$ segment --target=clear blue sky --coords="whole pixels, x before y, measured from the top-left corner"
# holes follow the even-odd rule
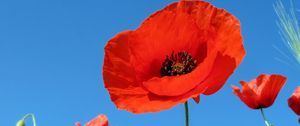
[[[125,30],[137,28],[145,18],[154,12],[175,1],[174,0],[47,0],[0,0],[0,115],[0,126],[13,126],[17,120],[27,113],[32,112],[37,116],[38,126],[71,126],[77,121],[86,122],[102,112],[108,116],[111,126],[184,126],[184,109],[182,104],[171,109],[157,113],[135,115],[123,110],[118,110],[110,100],[108,93],[104,88],[102,78],[103,49],[107,41],[117,33]],[[300,70],[293,66],[279,62],[276,57],[288,62],[288,59],[279,53],[272,45],[278,46],[285,53],[290,54],[282,43],[275,21],[277,19],[272,6],[275,0],[211,0],[217,7],[224,8],[239,18],[242,24],[242,30],[247,54],[243,62],[220,91],[211,96],[202,96],[200,105],[190,102],[191,126],[263,126],[264,124],[259,112],[248,108],[231,92],[231,84],[237,85],[240,79],[251,80],[261,73],[278,73],[288,76],[288,81],[281,91],[274,105],[266,110],[267,119],[278,126],[297,126],[297,117],[287,106],[287,99],[292,93],[295,87],[300,84]],[[295,5],[299,7],[299,0]],[[293,59],[290,63],[296,63]]]

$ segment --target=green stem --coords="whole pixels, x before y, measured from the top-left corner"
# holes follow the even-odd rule
[[[25,121],[27,118],[31,117],[32,119],[33,125],[36,126],[36,120],[34,114],[30,113],[28,114],[27,114],[21,119]]]
[[[263,118],[266,125],[267,126],[271,126],[271,125],[267,120],[264,113],[263,108],[260,109],[260,110]]]
[[[184,104],[185,108],[185,120],[186,124],[185,122],[186,126],[189,126],[189,111],[188,106],[188,102],[187,100]]]

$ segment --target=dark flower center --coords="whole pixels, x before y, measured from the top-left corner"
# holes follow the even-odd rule
[[[191,55],[184,51],[180,52],[176,53],[178,54],[174,54],[174,52],[172,52],[171,56],[166,56],[166,58],[162,64],[162,66],[160,70],[160,75],[163,76],[172,76],[181,75],[189,73],[195,68],[197,64],[197,60],[193,59],[193,58]]]

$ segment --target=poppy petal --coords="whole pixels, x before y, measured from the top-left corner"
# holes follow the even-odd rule
[[[127,110],[136,114],[138,114],[148,112],[157,112],[163,110],[168,109],[178,104],[183,103],[189,99],[191,97],[196,97],[196,95],[193,96],[189,95],[177,97],[173,97],[159,96],[151,93],[147,94],[128,94],[116,93],[114,92],[110,94],[112,99],[119,109],[122,109]]]
[[[210,11],[210,8],[213,8],[213,6],[209,6],[206,8],[202,8],[203,10],[196,13],[195,14],[196,19],[195,19],[198,24],[198,26],[201,30],[201,28],[210,27],[208,33],[213,39],[213,43],[219,50],[223,55],[227,55],[234,58],[236,60],[236,64],[239,65],[245,55],[245,50],[243,46],[243,41],[241,33],[240,24],[239,20],[235,17],[223,9],[218,9],[215,11]],[[206,20],[202,18],[207,18],[210,20]]]
[[[108,126],[108,120],[106,116],[104,115],[100,115],[98,116],[91,121],[86,124],[85,126]]]
[[[105,48],[105,56],[103,68],[103,77],[105,86],[108,90],[111,95],[115,95],[115,93],[122,94],[147,94],[148,92],[143,89],[136,81],[134,72],[133,68],[130,63],[130,57],[128,47],[128,41],[129,35],[133,32],[129,31],[127,32],[123,32],[119,34],[115,37],[109,41]],[[112,100],[114,102],[115,102],[113,98]],[[121,104],[123,103],[118,103]]]
[[[203,7],[199,7],[199,10],[192,13],[193,17],[195,17],[195,19],[200,30],[205,30],[207,35],[213,38],[213,44],[221,51],[223,55],[227,55],[232,57],[236,59],[236,64],[239,65],[245,55],[245,50],[243,46],[243,41],[241,33],[240,24],[239,20],[235,17],[223,9],[216,9],[213,11],[211,11],[214,6],[209,4],[202,4],[207,2],[201,2]],[[185,2],[188,3],[190,2]]]
[[[268,81],[270,76],[265,74],[263,74],[259,75],[256,79],[251,80],[248,85],[254,92],[256,92],[257,95],[261,95],[262,90],[265,86]]]
[[[298,86],[293,94],[288,100],[288,104],[291,109],[298,115],[300,115],[300,86]]]
[[[201,82],[194,88],[197,90],[198,90],[196,94],[200,92],[201,92],[206,95],[209,95],[220,89],[225,83],[229,77],[233,72],[233,71],[236,66],[235,61],[232,57],[226,56],[224,56],[220,53],[218,53],[216,59],[215,57],[215,61],[212,63],[213,65],[212,69],[209,71],[209,75]],[[202,91],[205,90],[204,92]]]
[[[198,105],[200,102],[200,95],[195,96],[197,97],[193,97],[193,99]]]
[[[240,98],[240,100],[241,100],[249,107],[253,109],[257,109],[259,106],[258,101],[257,103],[258,98],[257,94],[251,89],[247,83],[248,82],[242,81],[240,83],[242,86],[242,93],[239,88],[235,86],[232,87],[234,94]]]
[[[260,101],[261,105],[264,105],[260,107],[264,107],[262,108],[266,107],[271,106],[274,102],[279,92],[285,83],[287,79],[287,78],[281,75],[278,75],[274,74],[270,76],[264,87],[261,92]]]
[[[136,86],[140,86],[136,83],[132,83],[135,81],[135,73],[131,64],[130,60],[130,56],[128,48],[128,42],[129,36],[132,32],[130,31],[126,31],[128,32],[124,32],[120,33],[110,40],[105,47],[105,56],[103,68],[104,83],[107,88],[117,86],[123,87]],[[122,79],[126,82],[130,82],[128,83],[123,84],[123,80],[118,83],[110,83],[110,81],[114,81]],[[121,79],[116,79],[116,78],[120,78]]]
[[[230,68],[234,66],[235,66],[235,60],[228,56],[224,56],[219,53],[218,52],[216,59],[213,64],[214,67],[213,68],[210,72],[209,76],[206,77],[204,81],[199,84],[193,89],[184,95],[184,97],[187,96],[193,96],[201,94],[203,94],[208,91],[217,90],[217,88],[219,88],[223,86],[227,79],[227,76],[221,75],[221,73],[229,76],[231,73],[230,69],[226,69],[226,68]],[[223,66],[222,65],[218,66],[219,62],[227,62],[227,65]],[[219,70],[224,72],[217,72]],[[212,86],[214,85],[218,85],[216,87]],[[209,88],[213,88],[214,89],[209,89]],[[219,74],[216,74],[217,73]]]
[[[212,84],[208,85],[207,90],[204,94],[206,95],[210,95],[214,93],[220,89],[225,83],[229,77],[240,63],[243,59],[245,55],[245,50],[243,46],[243,41],[241,33],[240,24],[239,20],[225,10],[223,9],[217,9],[211,12],[211,9],[216,7],[209,4],[205,4],[204,7],[199,8],[197,12],[192,13],[194,16],[198,26],[200,30],[205,30],[207,35],[211,36],[212,39],[210,44],[214,45],[215,47],[222,55],[231,57],[235,63],[231,63],[231,58],[226,62],[219,62],[213,66],[223,66],[228,70],[225,70],[224,68],[218,67],[224,70],[221,70],[215,70],[214,74],[219,74],[217,78],[219,81],[219,83]],[[190,2],[186,2],[187,5]],[[228,71],[224,73],[224,71]]]
[[[300,106],[299,108],[300,104],[300,97],[295,96],[291,96],[288,100],[288,104],[291,109],[298,115],[300,115]]]

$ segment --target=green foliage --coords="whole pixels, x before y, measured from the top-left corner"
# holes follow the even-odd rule
[[[291,51],[293,55],[299,64],[300,64],[300,29],[297,18],[296,17],[295,10],[292,2],[291,1],[291,6],[289,10],[285,9],[285,8],[281,0],[279,0],[274,6],[274,8],[276,13],[279,18],[278,25],[280,29],[280,32],[284,41],[286,45]]]

